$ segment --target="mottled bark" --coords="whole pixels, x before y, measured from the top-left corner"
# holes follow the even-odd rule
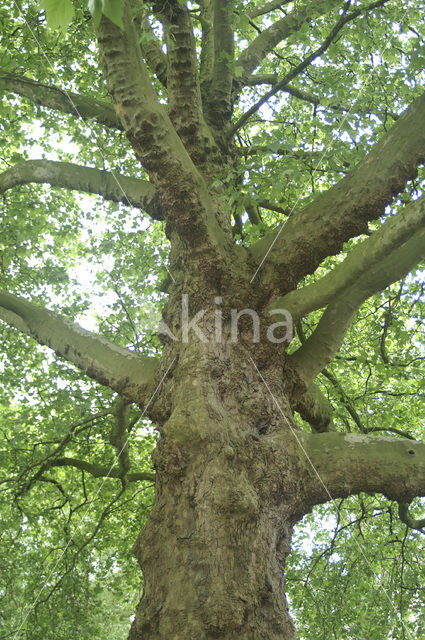
[[[316,435],[302,434],[301,440],[310,459],[308,474],[309,478],[305,483],[306,494],[312,505],[332,499],[359,493],[363,491],[371,493],[379,492],[391,499],[404,503],[410,502],[414,496],[425,494],[425,443],[410,440],[391,437],[357,434],[324,433]]]
[[[178,364],[174,370],[172,383],[165,382],[163,398],[171,383],[169,417],[162,420],[164,405],[152,406],[152,415],[159,427],[161,437],[153,458],[156,471],[155,505],[135,547],[144,575],[144,591],[130,635],[130,640],[200,640],[218,637],[228,640],[294,640],[295,632],[288,614],[284,590],[283,569],[289,549],[293,524],[300,517],[298,497],[303,488],[297,445],[291,433],[292,423],[291,412],[284,394],[279,367],[271,366],[262,369],[262,373],[273,393],[287,413],[288,421],[280,416],[270,395],[249,359],[250,351],[238,345],[192,342],[181,349]]]
[[[100,24],[98,38],[104,72],[117,112],[136,155],[142,162],[158,192],[163,208],[169,212],[169,216],[181,239],[206,253],[221,254],[225,238],[217,221],[216,206],[209,193],[205,181],[195,166],[176,131],[164,107],[159,101],[142,60],[140,49],[137,43],[137,36],[129,8],[125,2],[124,17],[124,32],[103,16]]]
[[[213,136],[204,119],[195,43],[189,11],[176,3],[176,6],[163,5],[170,9],[162,15],[166,28],[167,37],[168,91],[168,112],[172,123],[194,163],[204,176],[208,177],[209,172],[214,166],[214,160],[218,155],[218,149],[215,143]]]

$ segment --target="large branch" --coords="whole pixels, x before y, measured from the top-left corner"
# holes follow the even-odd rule
[[[2,71],[0,71],[0,86],[6,91],[14,93],[29,99],[34,103],[43,106],[65,113],[80,117],[84,119],[92,119],[101,124],[109,128],[122,129],[122,126],[117,117],[112,104],[51,86],[40,83],[28,78]]]
[[[107,200],[119,202],[142,209],[155,219],[163,219],[163,213],[154,186],[146,181],[88,167],[81,166],[66,162],[60,162],[45,160],[32,160],[17,164],[0,174],[0,194],[16,186],[31,183],[45,183],[58,187],[100,195]]]
[[[141,34],[142,34],[141,49],[142,54],[149,67],[164,87],[167,87],[167,56],[163,51],[159,42],[154,33],[148,20],[146,19],[141,22],[140,26]]]
[[[314,434],[300,433],[299,437],[309,458],[305,463],[308,476],[305,487],[308,502],[312,505],[362,492],[381,493],[390,499],[407,504],[416,496],[425,496],[425,443],[396,438],[358,434],[344,434],[330,433]]]
[[[202,97],[206,101],[208,97],[208,93],[213,75],[215,55],[214,50],[214,9],[212,0],[200,0],[199,4],[201,9],[200,20],[202,32],[200,59],[200,69],[199,73]]]
[[[301,393],[296,395],[291,401],[291,405],[300,415],[305,421],[309,423],[313,431],[318,432],[329,431],[331,427],[333,411],[331,403],[316,384],[313,382]]]
[[[407,181],[415,177],[419,166],[425,158],[425,94],[413,102],[389,131],[363,160],[343,179],[304,208],[290,216],[283,226],[269,233],[250,248],[261,269],[264,280],[276,286],[281,285],[283,274],[287,282],[289,273],[293,280],[291,288],[295,288],[301,278],[315,270],[324,258],[340,251],[344,242],[367,231],[367,222],[383,215],[385,208],[405,187]]]
[[[389,253],[387,257],[369,269],[362,275],[327,307],[319,323],[314,331],[304,344],[294,353],[288,357],[288,364],[294,368],[307,383],[313,380],[316,376],[333,358],[342,345],[346,332],[350,326],[356,313],[361,305],[367,298],[398,280],[412,270],[425,255],[425,228],[422,228],[401,246]]]
[[[96,381],[116,391],[128,401],[143,404],[148,387],[152,382],[159,363],[156,359],[135,353],[113,343],[102,336],[87,331],[68,319],[26,300],[5,292],[0,291],[0,319],[36,340],[39,344],[48,346],[59,356],[72,363]]]
[[[343,262],[334,267],[332,271],[317,281],[300,289],[295,290],[274,301],[270,308],[285,308],[290,312],[295,322],[312,311],[324,307],[337,297],[349,287],[378,264],[393,251],[402,245],[425,225],[425,198],[423,197],[407,205],[398,215],[392,217],[366,240],[355,247]]]
[[[192,28],[191,18],[188,9],[175,0],[165,3],[160,0],[153,5],[159,7],[159,14],[164,24],[167,37],[167,71],[168,111],[170,119],[196,166],[201,169],[211,161],[212,155],[218,151],[211,133],[204,121],[196,51],[196,44]]]
[[[232,23],[233,17],[231,0],[213,0],[214,20],[214,51],[215,55],[214,60],[212,80],[207,105],[208,118],[214,124],[216,128],[226,125],[230,122],[232,111],[232,97],[231,97],[233,78],[234,40]]]
[[[128,2],[124,1],[123,30],[103,16],[98,29],[98,39],[104,73],[115,107],[134,150],[157,189],[163,208],[181,236],[190,244],[206,251],[213,248],[214,254],[221,252],[222,234],[218,225],[214,204],[203,179],[197,170],[176,131],[164,107],[159,101],[151,83],[148,72],[143,62],[136,32]]]
[[[299,9],[295,9],[289,14],[276,22],[259,34],[241,55],[237,61],[236,66],[243,68],[240,77],[235,83],[237,87],[243,87],[247,82],[248,76],[260,65],[262,61],[274,48],[277,44],[286,39],[292,34],[300,30],[305,23],[310,23],[314,19],[329,12],[336,7],[341,6],[341,0],[317,0],[314,2],[305,2]]]

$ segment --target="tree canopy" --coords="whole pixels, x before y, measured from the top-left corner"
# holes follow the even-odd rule
[[[163,380],[173,371],[174,359],[166,361],[159,380],[151,384],[168,338],[161,334],[161,312],[186,274],[173,251],[203,252],[207,261],[244,262],[257,305],[290,311],[296,333],[287,350],[289,382],[303,387],[292,407],[299,432],[373,435],[377,442],[406,442],[406,456],[420,455],[425,426],[425,212],[423,199],[425,144],[425,4],[419,0],[340,1],[154,0],[34,1],[6,0],[0,8],[0,279],[0,378],[0,639],[125,637],[144,585],[131,548],[153,505],[155,471],[150,457],[159,436],[146,405],[161,398]],[[390,485],[389,496],[347,488],[346,498],[318,487],[314,508],[297,525],[285,574],[289,606],[300,638],[370,640],[419,637],[424,625],[424,505],[425,490],[423,464],[410,473],[400,466],[400,491]],[[184,180],[188,175],[200,194],[196,201]],[[190,217],[197,207],[206,212],[204,218]],[[139,85],[129,74],[136,67]]]

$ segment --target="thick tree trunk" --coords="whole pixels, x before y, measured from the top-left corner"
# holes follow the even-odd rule
[[[130,640],[201,640],[205,638],[291,640],[296,636],[287,608],[284,586],[284,564],[289,552],[292,528],[299,516],[300,474],[297,469],[299,454],[288,421],[278,414],[275,402],[250,361],[247,349],[238,344],[192,343],[184,347],[165,391],[172,408],[170,416],[160,428],[161,437],[154,458],[157,475],[155,503],[147,524],[134,548],[144,574],[144,592],[130,634]],[[270,389],[291,422],[291,413],[283,393],[281,368],[272,364],[261,371]],[[287,438],[288,446],[282,448],[282,437]]]

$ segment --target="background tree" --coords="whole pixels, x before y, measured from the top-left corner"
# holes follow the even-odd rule
[[[421,265],[425,251],[425,210],[422,193],[425,146],[423,2],[361,1],[269,2],[96,0],[90,3],[44,0],[40,5],[13,0],[1,6],[2,234],[0,313],[3,346],[1,408],[2,558],[0,584],[2,638],[125,637],[141,579],[130,557],[131,545],[142,528],[134,548],[144,576],[144,593],[130,630],[130,639],[295,638],[284,588],[302,638],[417,638],[423,626],[423,521],[411,500],[425,494],[423,337],[424,299]],[[293,341],[269,326],[280,319],[277,309],[289,310],[297,330]],[[240,316],[237,335],[232,334],[232,313],[250,308],[260,319],[259,341],[250,315]],[[183,327],[185,314],[196,319],[196,330]],[[299,525],[289,559],[293,528]],[[166,326],[156,322],[160,309]]]

